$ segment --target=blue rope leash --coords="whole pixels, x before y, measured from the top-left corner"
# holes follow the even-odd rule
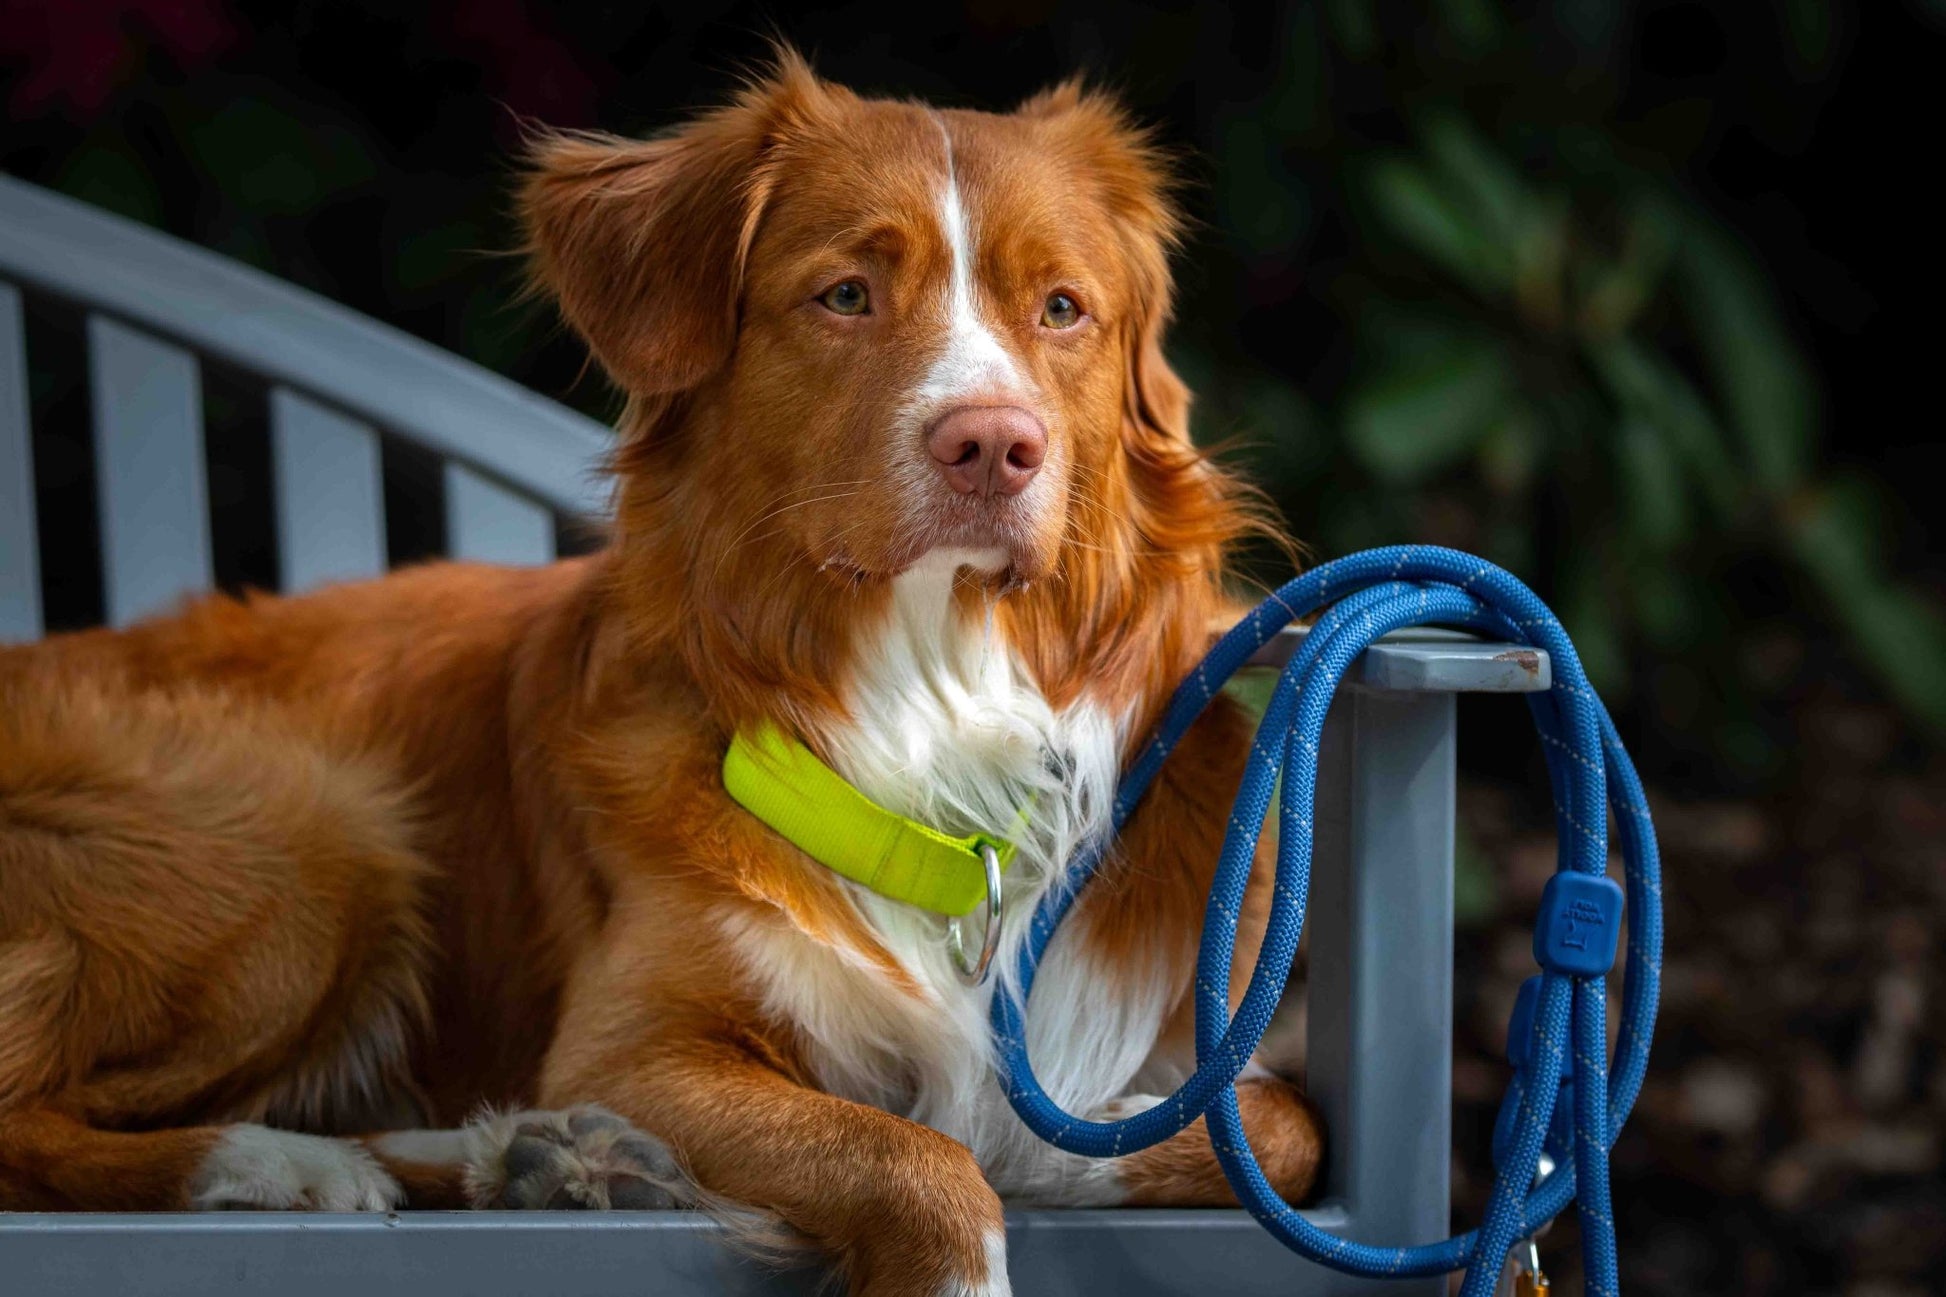
[[[1031,1130],[1063,1150],[1094,1157],[1121,1156],[1167,1139],[1206,1113],[1212,1147],[1241,1202],[1278,1239],[1312,1261],[1363,1276],[1417,1277],[1467,1268],[1461,1297],[1490,1297],[1510,1249],[1576,1200],[1582,1231],[1588,1294],[1619,1294],[1607,1157],[1643,1083],[1657,1002],[1662,938],[1658,855],[1640,779],[1557,618],[1521,581],[1476,557],[1438,547],[1402,546],[1365,551],[1314,569],[1280,588],[1226,635],[1176,692],[1158,731],[1118,789],[1113,826],[1119,832],[1170,752],[1231,676],[1290,621],[1330,604],[1284,670],[1251,746],[1207,907],[1195,982],[1197,1071],[1172,1094],[1145,1112],[1114,1122],[1090,1122],[1065,1112],[1045,1094],[1026,1056],[1024,1006],[1045,947],[1102,859],[1103,842],[1076,860],[1074,887],[1051,892],[1036,914],[1019,962],[1019,998],[996,993],[990,1017],[1009,1100]],[[1553,688],[1528,697],[1552,784],[1560,848],[1558,867],[1543,897],[1534,946],[1544,972],[1524,986],[1508,1044],[1515,1071],[1495,1137],[1496,1178],[1482,1225],[1467,1234],[1415,1247],[1378,1248],[1341,1239],[1310,1224],[1272,1189],[1246,1142],[1234,1081],[1257,1047],[1281,995],[1301,936],[1310,874],[1318,752],[1325,714],[1344,671],[1376,638],[1399,628],[1427,624],[1454,626],[1545,649],[1552,659]],[[1274,907],[1247,990],[1233,1019],[1226,1013],[1238,913],[1278,773],[1283,772]],[[1620,1031],[1611,1070],[1607,1061],[1605,974],[1613,964],[1624,891],[1606,878],[1609,806],[1615,811],[1630,915]],[[1544,1147],[1560,1165],[1535,1185]]]

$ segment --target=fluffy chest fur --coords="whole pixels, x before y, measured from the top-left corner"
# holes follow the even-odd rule
[[[1088,1183],[1107,1173],[1041,1144],[1012,1114],[994,1077],[986,1014],[995,985],[1007,985],[1033,913],[1050,888],[1066,885],[1068,864],[1079,847],[1107,832],[1126,720],[1087,695],[1061,710],[1052,709],[999,632],[990,613],[969,615],[952,599],[955,573],[983,556],[942,550],[900,577],[889,617],[858,662],[850,693],[851,722],[820,736],[837,770],[877,803],[955,834],[985,831],[1013,839],[1017,855],[1006,876],[1001,942],[993,976],[984,987],[966,988],[955,975],[947,953],[943,918],[846,883],[849,896],[878,944],[905,969],[918,992],[891,984],[859,953],[786,927],[741,927],[733,935],[773,1014],[793,1028],[823,1089],[921,1121],[971,1146],[997,1187],[1021,1197],[1072,1202],[1089,1200]],[[1030,1015],[1030,1043],[1049,1093],[1070,1110],[1093,1112],[1123,1093],[1152,1049],[1168,1002],[1161,970],[1105,966],[1066,932],[1043,965]]]

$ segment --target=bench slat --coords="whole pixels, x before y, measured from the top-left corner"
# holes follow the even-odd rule
[[[90,315],[87,324],[107,621],[117,627],[167,608],[183,596],[213,587],[199,371],[193,354],[105,317]]]
[[[0,643],[38,640],[43,631],[25,336],[19,291],[10,285],[0,282]]]
[[[451,557],[515,565],[536,565],[553,561],[555,554],[553,519],[547,510],[463,466],[449,461],[445,466],[447,545]]]
[[[280,386],[270,396],[272,459],[281,589],[295,594],[328,582],[374,577],[386,571],[387,559],[379,437],[373,428]]]

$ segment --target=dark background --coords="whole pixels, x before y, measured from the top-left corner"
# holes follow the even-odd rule
[[[1115,88],[1182,158],[1197,232],[1180,260],[1181,320],[1170,354],[1198,391],[1197,435],[1244,463],[1319,556],[1404,538],[1458,544],[1516,569],[1559,609],[1650,782],[1670,877],[1668,990],[1652,1079],[1616,1157],[1624,1276],[1638,1293],[1939,1292],[1946,1269],[1942,943],[1946,930],[1946,629],[1942,559],[1930,518],[1943,471],[1937,128],[1946,8],[1936,0],[1851,5],[1347,0],[1238,9],[998,3],[830,6],[811,16],[740,4],[248,4],[208,0],[0,3],[4,167],[289,278],[603,417],[612,397],[544,310],[516,304],[507,196],[519,121],[649,132],[721,97],[777,31],[852,87],[999,109],[1078,69]],[[1466,706],[1457,1162],[1461,1222],[1478,1207],[1507,1006],[1527,971],[1525,926],[1554,857],[1537,762],[1524,726],[1487,702]],[[78,349],[58,308],[31,316],[41,516],[74,543],[45,546],[51,623],[82,624],[98,614]],[[229,584],[270,584],[259,410],[218,373],[209,384],[212,491]],[[395,558],[436,549],[438,512],[408,489],[389,509]],[[1549,1246],[1572,1292],[1572,1247]]]

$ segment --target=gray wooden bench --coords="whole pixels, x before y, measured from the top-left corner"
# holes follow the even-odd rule
[[[35,639],[43,630],[22,293],[84,312],[106,620],[120,626],[213,584],[199,368],[209,358],[266,383],[280,589],[379,574],[386,564],[380,445],[391,437],[441,458],[449,553],[515,564],[551,560],[558,520],[598,514],[605,496],[593,468],[608,445],[608,430],[455,357],[268,276],[62,197],[0,177],[0,640]],[[1457,692],[1531,692],[1549,687],[1546,655],[1421,630],[1373,646],[1349,679],[1327,726],[1309,943],[1308,1086],[1326,1110],[1333,1140],[1327,1192],[1313,1219],[1371,1244],[1416,1244],[1448,1233],[1455,720]],[[421,1213],[392,1216],[0,1215],[0,1289],[12,1294],[205,1294],[227,1292],[416,1297],[440,1294],[808,1293],[814,1275],[769,1275],[720,1248],[708,1223],[680,1213],[555,1214]],[[1011,1273],[1015,1293],[1444,1294],[1442,1279],[1387,1283],[1344,1277],[1297,1261],[1239,1211],[1087,1211],[1011,1212]],[[1264,658],[1280,662],[1296,639],[1286,635]]]

